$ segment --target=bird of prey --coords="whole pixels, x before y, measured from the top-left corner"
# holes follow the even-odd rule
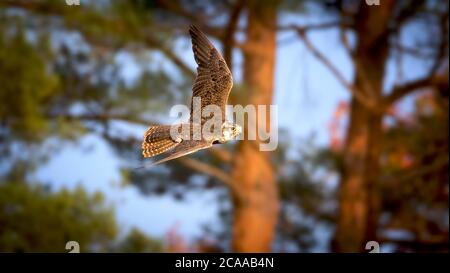
[[[225,116],[225,108],[233,83],[232,75],[225,61],[221,55],[204,34],[195,26],[191,25],[189,31],[192,41],[192,47],[195,60],[197,64],[197,76],[194,82],[192,90],[193,91],[191,103],[190,118],[187,123],[176,125],[160,125],[152,126],[145,132],[142,144],[142,153],[145,158],[156,156],[161,154],[167,156],[153,163],[154,165],[187,155],[202,149],[209,148],[214,144],[227,142],[240,134],[242,130],[239,125],[226,121]],[[208,119],[202,116],[200,112],[208,105],[217,105],[221,112],[220,119],[221,128],[214,130],[216,133],[206,137],[202,134],[200,138],[195,138],[193,135],[195,128],[202,128],[205,123]],[[188,133],[181,133],[175,136],[170,131],[174,126],[189,128]],[[201,107],[194,107],[193,98],[201,98]],[[196,115],[200,115],[200,120],[192,118]]]

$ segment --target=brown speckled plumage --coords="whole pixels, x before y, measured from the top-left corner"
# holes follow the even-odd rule
[[[220,107],[222,114],[222,123],[225,122],[225,108],[233,83],[232,75],[223,58],[203,33],[196,27],[192,25],[189,30],[192,40],[192,47],[195,60],[198,65],[197,70],[197,76],[193,85],[193,97],[201,97],[201,107],[196,111],[201,111],[206,105],[216,105]],[[191,117],[190,121],[191,133],[189,137],[180,135],[180,139],[172,139],[170,135],[170,125],[152,126],[145,132],[142,147],[144,157],[151,157],[162,153],[167,152],[168,156],[158,161],[155,164],[161,163],[212,146],[213,140],[188,140],[192,138],[193,116],[198,114],[201,118],[201,113],[193,113],[195,110],[191,101]],[[201,125],[207,120],[202,116]]]
[[[163,125],[161,126],[152,126],[145,132],[144,136],[144,140],[142,144],[143,154],[144,157],[151,157],[162,153],[175,147],[178,143],[170,138],[170,125]]]

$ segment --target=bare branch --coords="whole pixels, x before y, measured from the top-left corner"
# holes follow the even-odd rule
[[[354,67],[359,73],[359,74],[363,87],[364,90],[360,90],[363,91],[367,91],[365,92],[361,92],[367,94],[368,94],[373,97],[375,97],[376,92],[375,91],[370,83],[370,82],[367,75],[365,67],[364,67],[355,59],[354,52],[349,42],[346,34],[346,30],[344,26],[341,26],[340,31],[340,39],[344,47],[347,51],[349,55]]]
[[[393,175],[389,177],[381,178],[386,181],[388,182],[386,183],[391,183],[396,182],[396,183],[408,181],[415,179],[415,178],[423,176],[433,172],[445,166],[448,166],[449,162],[448,156],[443,156],[439,157],[430,164],[427,165],[409,169],[398,174]]]
[[[440,18],[440,23],[439,25],[441,34],[440,41],[439,45],[437,49],[437,53],[433,64],[430,68],[428,75],[430,77],[434,75],[438,70],[443,61],[445,61],[448,65],[448,57],[446,57],[446,54],[448,54],[448,42],[449,44],[448,37],[449,32],[448,25],[448,13],[444,13]]]
[[[396,32],[407,22],[422,9],[425,4],[425,0],[416,0],[414,4],[415,5],[405,5],[400,11],[397,15],[395,19],[396,24],[389,30],[392,32]]]
[[[413,92],[429,87],[434,87],[446,84],[448,86],[448,75],[438,74],[437,73],[443,63],[448,61],[447,57],[446,57],[448,49],[448,13],[441,15],[440,19],[440,23],[441,33],[442,33],[440,42],[436,49],[436,54],[433,63],[430,68],[426,75],[422,78],[394,87],[384,99],[386,105],[388,106],[407,95]]]
[[[398,51],[398,52],[407,54],[413,56],[417,58],[424,58],[422,59],[430,58],[434,56],[431,52],[425,52],[420,48],[409,47],[401,44],[399,43],[394,42],[390,44],[392,45],[391,46]]]
[[[390,93],[384,99],[384,105],[388,106],[394,103],[398,100],[409,94],[420,90],[424,88],[434,87],[438,86],[442,84],[448,84],[448,76],[441,75],[439,76],[425,77],[394,87]]]
[[[241,198],[242,194],[241,190],[231,177],[223,171],[215,167],[197,160],[189,157],[183,157],[178,159],[179,162],[185,166],[197,171],[215,178],[221,181],[227,186],[234,196]]]
[[[328,22],[324,23],[307,25],[302,26],[296,25],[279,26],[278,25],[277,30],[282,31],[295,31],[300,32],[298,31],[305,32],[315,30],[326,30],[331,28],[342,27],[340,26],[350,27],[350,24],[339,21],[331,21],[333,22]]]
[[[196,78],[196,72],[191,68],[175,54],[172,50],[168,48],[160,41],[155,37],[152,35],[148,34],[147,36],[146,34],[146,42],[149,46],[154,47],[158,49],[172,62],[181,69],[184,73],[192,78]]]
[[[180,159],[179,157],[179,162],[183,164],[183,165],[200,172],[211,176],[212,177],[216,178],[226,184],[228,187],[232,187],[231,184],[233,184],[232,178],[226,173],[219,169],[211,165],[202,162],[190,157],[181,157]]]
[[[232,154],[228,151],[224,149],[215,147],[212,147],[212,148],[208,150],[214,156],[220,160],[224,162],[231,162],[232,158]]]
[[[325,65],[338,80],[358,101],[370,109],[374,109],[374,101],[367,97],[358,89],[353,85],[348,82],[337,68],[316,48],[314,46],[307,37],[305,32],[300,30],[298,33],[300,37],[304,41],[305,45],[317,59]]]
[[[436,235],[426,239],[421,238],[420,240],[411,240],[395,238],[390,237],[386,236],[381,236],[377,238],[377,241],[381,243],[394,243],[400,245],[404,247],[410,247],[416,249],[420,248],[425,249],[429,249],[429,251],[443,250],[448,249],[448,236],[442,235]]]
[[[231,9],[228,21],[228,25],[226,26],[222,41],[224,49],[224,53],[223,55],[226,62],[232,71],[232,50],[235,43],[234,35],[238,26],[239,18],[244,6],[244,1],[237,1],[231,8]]]
[[[151,124],[154,125],[158,125],[159,123],[160,122],[151,121],[144,119],[136,117],[132,117],[125,115],[117,115],[105,113],[99,114],[92,114],[74,115],[63,113],[61,114],[50,114],[46,116],[49,118],[63,118],[69,120],[87,120],[103,122],[106,121],[118,120],[147,126]]]
[[[196,24],[199,27],[209,35],[213,36],[216,38],[221,39],[223,36],[223,32],[222,28],[218,27],[214,27],[207,24],[206,21],[213,19],[216,15],[207,14],[203,13],[199,14],[199,12],[192,12],[183,7],[183,4],[177,1],[169,0],[159,0],[155,1],[157,5],[165,10],[182,17],[187,19],[192,23]]]

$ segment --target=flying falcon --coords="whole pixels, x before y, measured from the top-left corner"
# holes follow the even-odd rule
[[[195,26],[191,25],[189,31],[192,41],[192,47],[195,60],[198,65],[197,70],[197,75],[192,89],[193,93],[191,101],[190,118],[188,123],[175,125],[166,125],[151,126],[145,133],[142,145],[142,153],[145,158],[156,156],[161,154],[166,156],[152,164],[158,164],[193,153],[199,150],[211,147],[214,144],[227,142],[240,134],[242,130],[239,125],[226,121],[225,116],[225,108],[233,83],[232,75],[222,56],[202,32]],[[201,112],[205,107],[213,105],[217,106],[221,113],[219,123],[221,126],[207,137],[202,134],[200,138],[194,136],[195,129],[202,128],[209,119],[203,117]],[[183,126],[188,129],[186,133],[173,134],[173,126],[177,128],[177,133]],[[194,107],[194,98],[200,98],[200,107]],[[195,119],[194,116],[201,117],[200,119]]]

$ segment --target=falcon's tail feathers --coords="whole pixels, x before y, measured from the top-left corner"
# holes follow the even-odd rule
[[[144,157],[152,157],[160,154],[172,149],[177,146],[180,142],[172,139],[170,135],[170,126],[166,126],[152,126],[146,131],[144,135],[144,139],[142,143],[142,153]]]

